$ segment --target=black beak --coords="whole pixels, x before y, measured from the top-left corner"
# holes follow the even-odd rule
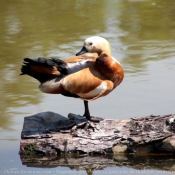
[[[83,45],[83,49],[82,47],[81,51],[79,51],[76,55],[76,56],[81,55],[88,52],[88,51]]]

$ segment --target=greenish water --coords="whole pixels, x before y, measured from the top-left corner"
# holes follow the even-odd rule
[[[125,72],[125,77],[123,82],[112,93],[105,97],[97,100],[90,103],[90,109],[92,114],[99,117],[125,119],[132,117],[146,116],[151,114],[158,115],[175,113],[174,103],[175,89],[175,4],[174,0],[101,0],[90,0],[92,1],[81,0],[0,0],[0,102],[0,170],[1,174],[6,170],[13,169],[18,170],[35,170],[35,168],[22,165],[20,158],[18,154],[20,141],[20,135],[22,128],[24,117],[31,114],[46,111],[51,111],[59,113],[66,116],[70,112],[78,114],[82,114],[84,110],[82,100],[67,98],[60,95],[49,95],[41,93],[38,89],[38,82],[30,77],[24,76],[19,76],[20,72],[20,68],[24,58],[29,57],[33,58],[41,56],[48,57],[58,57],[62,59],[71,57],[81,49],[84,39],[90,36],[97,35],[105,37],[111,44],[113,56],[117,58],[121,63]],[[55,170],[65,170],[66,173],[70,169],[57,166]],[[116,165],[115,170],[131,170],[123,166],[120,168]],[[160,171],[164,167],[159,167]],[[170,172],[175,170],[170,168]],[[82,173],[86,174],[84,170]]]

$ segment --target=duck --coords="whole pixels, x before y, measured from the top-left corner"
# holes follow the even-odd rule
[[[95,122],[99,122],[104,119],[98,117],[94,117],[90,115],[88,104],[91,101],[107,95],[117,87],[122,81],[124,77],[124,71],[120,63],[111,55],[111,51],[109,42],[105,38],[98,36],[93,36],[88,38],[84,41],[82,49],[74,56],[70,58],[66,59],[61,59],[51,58],[47,59],[42,57],[36,58],[24,58],[23,64],[21,68],[21,75],[28,75],[36,79],[40,82],[39,88],[42,92],[46,93],[55,94],[60,94],[67,97],[71,97],[78,98],[82,99],[84,103],[84,107],[85,111],[82,117],[86,118],[87,120]]]

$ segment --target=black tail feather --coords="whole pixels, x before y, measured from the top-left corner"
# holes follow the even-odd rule
[[[21,74],[19,75],[24,75],[26,74],[33,77],[34,78],[41,82],[44,82],[54,78],[57,78],[57,81],[63,78],[63,77],[67,75],[67,67],[66,63],[62,60],[53,58],[49,59],[47,59],[40,57],[41,58],[34,59],[26,58],[24,59],[24,63],[21,68]],[[58,68],[56,69],[62,74],[58,75],[50,74],[46,72],[32,70],[31,67],[32,66],[36,66],[51,69],[54,67]]]

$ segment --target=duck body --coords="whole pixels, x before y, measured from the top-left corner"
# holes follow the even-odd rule
[[[104,38],[98,37],[91,37],[85,40],[82,50],[75,57],[63,60],[51,58],[51,59],[40,58],[36,59],[24,58],[24,64],[21,69],[22,75],[26,74],[35,78],[40,82],[39,88],[43,93],[60,94],[70,97],[81,98],[84,102],[85,107],[85,111],[84,115],[88,120],[92,119],[89,112],[88,105],[88,101],[94,100],[98,98],[106,95],[122,82],[124,76],[124,72],[119,62],[114,59],[110,54],[110,47],[108,43]],[[92,47],[94,43],[95,47],[96,48]],[[106,47],[104,46],[107,42]]]

